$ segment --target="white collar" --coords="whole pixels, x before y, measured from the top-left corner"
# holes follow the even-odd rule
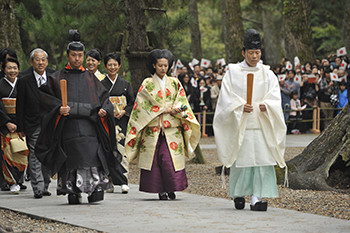
[[[166,76],[165,74],[164,77],[162,79],[157,76],[157,74],[154,75],[157,77],[161,87],[164,92],[165,88]]]
[[[241,63],[243,67],[251,67],[247,64],[246,60],[245,60]],[[259,68],[260,68],[261,64],[259,63],[257,63],[256,67]]]
[[[40,77],[43,77],[45,80],[45,82],[47,78],[46,71],[44,71],[43,75],[38,74],[34,69],[33,71],[34,75],[37,81],[39,82],[40,81]]]
[[[109,89],[109,93],[110,93],[114,86],[118,78],[118,73],[114,81],[109,78],[108,73],[106,76],[110,81],[112,84],[111,88]]]
[[[113,87],[118,78],[118,73],[114,81],[108,76],[108,74],[105,76],[108,77],[108,78],[112,84],[112,88]]]
[[[14,88],[18,79],[16,76],[14,83],[13,81],[13,83],[6,78],[8,77],[5,77],[5,79],[12,87],[13,88]],[[13,91],[12,91],[10,95],[11,95]]]

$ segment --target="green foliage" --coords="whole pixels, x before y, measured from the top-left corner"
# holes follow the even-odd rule
[[[311,28],[312,26],[313,46],[315,52],[316,50],[316,57],[324,58],[331,53],[335,53],[338,48],[343,47],[342,27],[342,23],[344,15],[346,0],[337,0],[323,1],[321,5],[317,0],[312,0]]]
[[[87,50],[95,47],[100,49],[104,55],[115,50],[116,43],[119,33],[125,31],[124,0],[28,0],[24,1],[15,0],[18,4],[16,14],[21,22],[20,27],[28,33],[32,48],[41,47],[50,54],[50,66],[55,66],[58,70],[66,63],[65,52],[68,41],[68,29],[78,29]],[[189,0],[158,0],[162,3],[159,7],[167,10],[166,15],[162,12],[153,13],[157,17],[149,17],[147,29],[155,32],[156,36],[162,43],[162,47],[171,50],[174,54],[176,59],[179,58],[185,65],[192,60],[190,31],[189,27],[194,20],[189,16],[188,7]],[[342,35],[342,23],[346,0],[337,0],[321,1],[313,0],[311,19],[311,24],[314,50],[317,57],[326,57],[329,53],[333,53],[339,48],[343,46]],[[221,0],[197,0],[200,26],[203,57],[214,62],[220,58],[225,57],[221,16]],[[241,0],[242,15],[244,29],[253,28],[263,32],[261,9],[269,12],[282,24],[282,4],[287,5],[292,4],[296,1],[290,0]],[[21,69],[27,68],[29,59],[21,54]],[[130,79],[130,74],[126,71],[125,75]],[[144,3],[153,2],[158,2],[153,0],[148,0]],[[99,69],[104,72],[103,63]],[[281,37],[284,31],[280,31]],[[292,12],[283,12],[287,14]]]
[[[208,59],[215,63],[217,59],[225,57],[225,46],[223,40],[221,16],[220,0],[198,0],[199,26],[201,34],[202,52],[203,58]],[[168,48],[173,52],[176,59],[180,59],[186,65],[193,59],[191,51],[191,41],[189,25],[193,20],[190,16],[187,19],[186,27],[181,30],[180,32],[176,31],[168,32],[176,36],[176,43],[168,44],[164,47]],[[188,5],[183,6],[181,4],[176,7],[171,7],[168,12],[169,20],[177,15],[188,15]]]
[[[321,54],[321,57],[325,57],[329,54],[335,52],[335,50],[343,46],[342,33],[342,31],[337,28],[333,25],[332,25],[328,23],[327,22],[325,27],[316,26],[312,27],[313,37],[314,42],[319,46],[315,50],[317,54]]]

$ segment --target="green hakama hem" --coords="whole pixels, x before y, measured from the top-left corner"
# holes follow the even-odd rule
[[[243,197],[247,195],[253,195],[261,198],[272,197],[270,198],[278,197],[277,183],[275,171],[274,166],[267,166],[247,167],[243,167],[237,168],[235,163],[230,167],[229,188],[229,193],[230,197],[234,198],[239,197]]]

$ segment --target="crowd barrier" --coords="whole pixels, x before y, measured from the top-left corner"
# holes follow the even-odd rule
[[[335,119],[333,118],[321,118],[321,110],[333,110],[335,111],[342,110],[342,108],[321,108],[317,106],[312,107],[314,108],[306,108],[302,110],[302,112],[307,111],[313,111],[313,118],[311,119],[300,120],[296,122],[304,123],[302,122],[313,122],[313,125],[311,131],[313,133],[318,134],[321,132],[320,129],[320,125],[321,121],[329,121]],[[213,115],[216,113],[214,112],[207,112],[204,110],[205,111],[196,113],[198,122],[201,126],[202,137],[207,137],[206,130],[206,126],[211,126],[214,124],[210,123],[207,123],[206,118],[207,120],[207,115]],[[291,112],[295,110],[283,110],[284,114],[286,112]],[[291,123],[296,121],[290,121],[288,120],[284,122],[287,123]]]

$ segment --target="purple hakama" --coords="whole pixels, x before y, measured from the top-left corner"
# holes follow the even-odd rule
[[[160,134],[157,142],[154,156],[152,166],[150,171],[141,168],[141,173],[139,190],[144,192],[155,193],[182,191],[188,187],[188,183],[186,174],[185,169],[179,171],[175,171],[175,170],[171,156],[166,140],[165,136],[161,135]]]

